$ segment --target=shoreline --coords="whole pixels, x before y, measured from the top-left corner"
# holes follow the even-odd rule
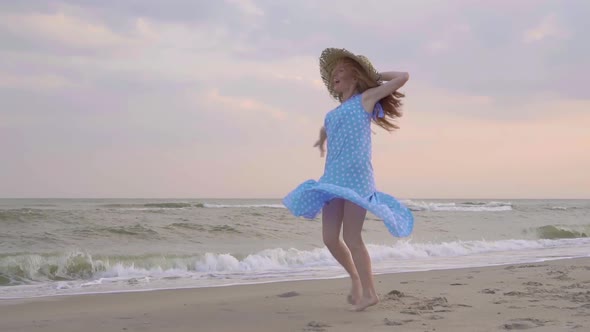
[[[538,331],[575,330],[582,331],[590,328],[590,257],[562,259],[532,263],[376,275],[374,280],[382,302],[362,312],[349,312],[346,297],[349,287],[348,278],[273,282],[231,286],[76,295],[0,300],[0,331],[105,331],[330,331],[357,331],[361,330],[388,331],[397,326],[405,331],[489,331],[534,328]]]
[[[116,290],[95,291],[40,295],[17,297],[0,297],[0,304],[5,301],[31,300],[58,297],[81,296],[108,294],[118,294],[165,291],[178,291],[209,288],[218,288],[242,286],[246,286],[263,285],[267,284],[312,281],[318,281],[338,279],[347,279],[348,277],[343,270],[341,274],[336,276],[308,277],[289,279],[268,280],[249,282],[241,282],[225,284],[217,284],[197,286],[183,286],[155,288],[143,288],[135,289],[131,288]],[[547,262],[558,260],[590,258],[590,255],[579,255],[579,256],[547,258],[538,259],[529,261],[467,266],[463,267],[451,267],[391,272],[373,272],[374,277],[385,275],[402,275],[408,273],[423,273],[454,270],[482,268],[503,266],[521,264],[531,264]],[[27,285],[20,285],[14,287],[22,287]]]

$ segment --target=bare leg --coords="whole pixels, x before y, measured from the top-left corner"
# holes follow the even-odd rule
[[[379,300],[375,290],[372,272],[371,262],[369,254],[363,241],[361,233],[366,214],[365,209],[349,201],[345,201],[344,205],[343,226],[344,224],[343,234],[344,240],[350,251],[362,285],[362,296],[361,301],[356,304],[352,309],[356,311],[361,311],[370,306],[377,304]]]
[[[350,250],[340,238],[340,233],[342,226],[344,207],[344,200],[340,199],[333,199],[323,208],[322,215],[322,230],[324,243],[334,257],[345,269],[350,275],[352,283],[351,292],[348,298],[348,303],[355,305],[359,303],[362,295],[360,279],[354,263],[351,256]]]

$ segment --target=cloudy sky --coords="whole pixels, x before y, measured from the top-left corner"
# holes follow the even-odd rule
[[[187,0],[88,0],[68,1],[8,0],[0,2],[0,197],[247,197],[280,198],[302,181],[322,175],[324,159],[312,148],[326,112],[336,107],[319,79],[318,56],[325,47],[342,47],[369,57],[379,70],[407,70],[412,78],[401,91],[407,94],[399,131],[390,134],[375,126],[373,161],[378,189],[402,198],[590,198],[590,44],[587,33],[590,2],[582,0],[555,1],[533,0],[365,1]]]

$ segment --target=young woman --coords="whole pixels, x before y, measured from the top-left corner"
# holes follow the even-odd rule
[[[318,181],[309,180],[300,185],[283,199],[283,203],[294,215],[313,219],[322,211],[322,223],[323,241],[331,253],[350,275],[352,282],[351,292],[347,299],[355,311],[360,311],[379,302],[373,281],[370,257],[363,241],[361,233],[367,210],[383,220],[391,234],[398,237],[408,236],[413,230],[413,217],[410,211],[392,196],[376,191],[371,160],[371,121],[390,132],[399,127],[392,121],[402,115],[400,111],[402,94],[396,91],[408,81],[409,75],[404,72],[392,72],[378,73],[366,57],[354,54],[344,49],[327,48],[320,57],[320,70],[322,78],[330,94],[342,104],[327,114],[316,145],[324,155],[324,144],[327,139],[327,155],[324,174]],[[344,242],[340,239],[341,228]]]

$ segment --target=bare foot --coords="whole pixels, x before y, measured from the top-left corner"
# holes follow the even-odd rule
[[[360,283],[360,281],[353,281],[350,293],[347,297],[348,304],[357,305],[359,304],[362,297],[362,287]]]
[[[379,303],[379,299],[376,295],[371,297],[367,297],[363,296],[358,303],[351,308],[352,311],[362,311],[371,306],[375,305]]]

